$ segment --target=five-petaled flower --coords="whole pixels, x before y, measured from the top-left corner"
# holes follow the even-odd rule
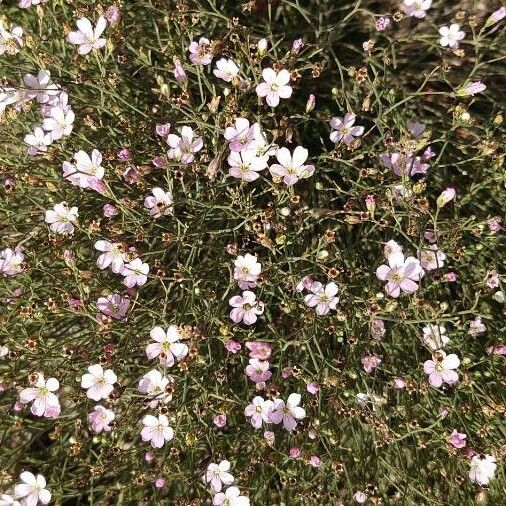
[[[285,68],[277,72],[271,68],[266,68],[262,71],[262,75],[264,82],[260,83],[256,88],[257,95],[262,98],[265,97],[268,105],[272,107],[278,106],[281,98],[285,99],[291,97],[292,93],[292,87],[287,84],[290,82],[290,73]]]
[[[465,36],[465,32],[460,30],[460,25],[455,23],[448,27],[444,26],[439,29],[439,33],[441,37],[439,41],[440,45],[444,47],[448,47],[452,49],[459,49],[459,43]]]
[[[74,231],[74,226],[77,222],[78,213],[78,209],[76,206],[69,208],[66,202],[62,202],[58,204],[55,204],[52,210],[47,210],[45,213],[45,222],[49,224],[52,232],[59,234],[72,234]]]
[[[276,158],[279,163],[271,165],[269,168],[271,175],[277,177],[282,178],[284,183],[289,186],[294,185],[299,179],[308,178],[313,175],[315,169],[314,165],[306,165],[305,163],[308,157],[308,150],[298,145],[293,152],[293,154],[285,147],[278,149],[276,153]]]
[[[230,317],[234,323],[239,323],[242,321],[247,325],[253,325],[257,320],[257,316],[263,314],[264,310],[264,303],[256,300],[256,296],[253,292],[246,290],[241,295],[234,296],[229,299],[229,305],[233,307],[230,313]]]
[[[162,216],[167,215],[173,214],[173,202],[172,193],[169,191],[165,191],[158,187],[151,189],[152,195],[145,198],[144,203],[145,208],[150,209],[150,215],[154,218],[158,218]]]
[[[202,149],[203,145],[203,139],[199,137],[194,139],[194,133],[192,128],[188,126],[183,126],[180,131],[181,135],[171,134],[167,135],[167,142],[170,147],[167,154],[170,159],[174,159],[184,164],[189,164],[193,162],[195,158],[194,154]]]
[[[20,402],[26,404],[33,402],[30,409],[33,415],[41,417],[56,418],[60,412],[60,404],[58,398],[55,393],[59,388],[59,383],[57,379],[53,378],[49,378],[45,380],[43,374],[38,374],[37,379],[34,386],[23,389],[20,393]]]
[[[355,139],[363,135],[364,131],[364,126],[354,126],[356,118],[355,113],[349,112],[345,114],[344,118],[334,117],[331,119],[330,124],[332,131],[330,135],[330,140],[336,144],[342,142],[347,146],[351,146]]]
[[[264,398],[260,396],[255,396],[250,404],[245,408],[244,413],[246,417],[250,418],[250,422],[252,426],[256,429],[261,428],[263,422],[270,423],[269,414],[274,404],[272,400],[264,400]]]
[[[291,432],[297,426],[297,421],[305,418],[306,414],[305,410],[301,407],[299,405],[301,401],[301,395],[297,393],[291,393],[286,402],[281,399],[275,399],[273,402],[273,406],[269,414],[269,420],[273,423],[278,424],[282,422],[285,429]]]
[[[434,353],[432,360],[427,360],[424,364],[424,371],[428,376],[429,384],[435,388],[440,388],[444,382],[450,385],[455,384],[458,380],[458,374],[453,370],[458,368],[460,364],[460,360],[456,354],[451,354],[447,355],[444,351],[440,350]]]
[[[142,420],[144,427],[141,431],[141,437],[144,442],[150,442],[153,448],[162,448],[166,441],[171,441],[174,436],[174,430],[169,425],[169,418],[165,415],[161,414],[156,417],[152,415],[146,415]]]
[[[97,21],[95,28],[93,26],[90,20],[84,17],[77,20],[76,23],[79,31],[69,32],[67,39],[71,44],[78,45],[78,54],[85,55],[89,53],[94,49],[101,49],[106,43],[106,39],[100,37],[105,30],[107,23],[106,19],[102,16],[100,16]]]
[[[150,336],[155,342],[147,345],[146,350],[146,354],[149,359],[153,359],[159,357],[161,364],[167,367],[172,367],[176,360],[181,361],[188,353],[188,347],[186,344],[179,342],[182,337],[178,329],[175,325],[170,325],[166,331],[161,327],[157,326],[150,330]]]
[[[51,493],[46,488],[46,480],[43,475],[39,474],[35,475],[30,472],[26,471],[21,473],[20,478],[22,483],[18,484],[14,487],[14,494],[17,499],[22,499],[22,506],[36,506],[39,502],[42,504],[48,504],[51,499]]]
[[[319,282],[313,282],[309,288],[312,293],[305,296],[305,304],[309,307],[316,307],[316,313],[319,315],[326,315],[331,309],[335,311],[336,306],[340,299],[336,296],[338,292],[338,286],[333,282],[328,283],[325,287]]]
[[[81,387],[87,390],[86,394],[88,398],[97,401],[107,398],[112,392],[114,388],[114,385],[117,381],[117,377],[111,369],[104,370],[100,364],[96,364],[88,367],[88,372],[83,375],[81,379]]]
[[[204,482],[209,483],[214,492],[221,492],[223,485],[228,486],[232,484],[234,479],[233,475],[229,473],[230,467],[230,462],[227,460],[223,460],[218,464],[214,463],[210,463],[207,468],[206,472],[204,476]]]

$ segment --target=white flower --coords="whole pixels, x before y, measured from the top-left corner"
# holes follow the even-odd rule
[[[240,491],[237,487],[233,486],[228,488],[227,488],[225,492],[220,492],[216,494],[213,498],[213,506],[249,506],[250,502],[249,498],[240,494]]]
[[[306,413],[302,407],[298,407],[301,401],[301,395],[297,393],[293,393],[289,395],[286,403],[280,399],[275,399],[272,409],[269,415],[269,420],[273,423],[278,424],[282,422],[285,429],[289,431],[293,431],[297,424],[297,420],[305,419]]]
[[[21,503],[15,499],[14,495],[5,494],[0,494],[0,506],[21,506]],[[15,493],[11,492],[11,494]]]
[[[233,307],[230,313],[230,317],[234,323],[239,323],[243,320],[246,325],[253,325],[257,320],[257,315],[263,314],[264,310],[264,303],[256,300],[256,295],[252,292],[247,290],[242,292],[242,296],[234,296],[229,299],[229,305]]]
[[[188,353],[188,347],[186,344],[179,342],[181,338],[181,334],[176,326],[172,325],[165,331],[159,326],[154,327],[150,332],[150,336],[156,342],[149,344],[146,348],[146,354],[149,359],[153,359],[159,357],[162,364],[166,367],[171,367],[174,365],[175,359],[182,360]]]
[[[43,475],[39,474],[35,475],[30,472],[26,471],[21,473],[20,479],[23,483],[15,485],[14,494],[17,499],[23,499],[22,506],[36,506],[39,502],[42,504],[48,504],[51,499],[51,493],[46,488],[46,481]]]
[[[36,99],[41,104],[46,104],[50,99],[59,95],[61,91],[56,84],[51,83],[50,76],[50,72],[42,68],[38,73],[36,78],[33,74],[26,74],[23,78],[23,83],[27,89],[24,92],[24,96],[28,99]]]
[[[480,485],[488,485],[489,481],[494,477],[495,471],[497,467],[496,460],[493,456],[489,455],[476,455],[471,459],[470,466],[469,477],[472,482],[476,482]]]
[[[217,68],[213,70],[214,75],[219,78],[227,82],[231,82],[239,73],[239,69],[235,63],[230,59],[222,58],[215,63]]]
[[[207,468],[206,472],[204,476],[204,481],[209,484],[214,492],[220,492],[222,488],[222,485],[228,486],[232,484],[234,480],[233,475],[228,472],[230,469],[230,462],[227,460],[223,460],[218,464],[214,463],[210,463]]]
[[[191,127],[183,126],[181,129],[181,136],[170,134],[167,137],[167,142],[171,149],[169,149],[167,154],[169,158],[177,160],[184,164],[191,164],[195,159],[194,154],[202,149],[203,145],[203,139],[199,137],[194,139],[194,133]]]
[[[256,151],[256,156],[262,158],[268,163],[269,157],[276,155],[277,150],[277,146],[273,145],[267,141],[267,139],[259,123],[254,123],[253,126],[254,139],[252,144],[247,148]]]
[[[62,234],[67,233],[72,234],[74,230],[74,226],[77,222],[78,213],[78,209],[76,206],[69,208],[66,202],[62,202],[54,205],[53,210],[47,210],[45,213],[45,222],[50,225],[50,230],[55,233]]]
[[[102,399],[106,399],[112,392],[114,388],[113,386],[117,381],[117,377],[111,369],[104,370],[100,364],[96,364],[88,367],[88,373],[84,374],[81,379],[81,387],[87,390],[87,397],[93,400],[98,401]]]
[[[20,402],[24,404],[33,403],[30,409],[33,415],[38,416],[53,417],[58,416],[60,409],[60,404],[58,398],[53,392],[56,392],[59,388],[59,383],[57,379],[53,378],[49,378],[45,380],[43,374],[38,374],[37,380],[34,387],[25,388],[20,393]]]
[[[103,252],[98,258],[96,263],[99,269],[105,269],[110,266],[112,271],[117,274],[122,273],[127,256],[123,249],[122,243],[113,243],[103,240],[95,241],[94,248],[97,250]]]
[[[255,146],[255,126],[259,126],[258,122],[250,126],[248,118],[238,117],[235,120],[235,125],[226,128],[224,134],[225,139],[229,142],[229,149],[234,152],[239,152],[254,148]]]
[[[172,399],[172,395],[165,391],[170,382],[172,381],[156,369],[152,369],[141,378],[138,385],[138,390],[153,399],[153,403],[150,403],[150,407],[155,408],[159,401],[167,403]]]
[[[145,208],[150,209],[150,215],[154,218],[158,218],[162,216],[167,215],[173,214],[173,202],[172,193],[169,191],[166,192],[158,187],[154,187],[151,191],[153,195],[145,198],[144,203]]]
[[[35,127],[33,133],[27,134],[24,138],[24,142],[30,146],[28,153],[31,155],[35,155],[41,152],[47,152],[47,146],[52,145],[53,139],[50,133],[45,133],[41,127]]]
[[[20,250],[16,249],[6,248],[0,252],[0,274],[3,274],[5,276],[13,276],[22,272],[22,264],[24,260],[24,254]]]
[[[309,290],[314,293],[305,296],[305,304],[310,307],[316,307],[316,313],[319,315],[326,315],[331,309],[334,311],[339,300],[336,296],[338,292],[338,286],[333,282],[329,283],[324,287],[320,282],[313,282]]]
[[[270,422],[269,415],[274,405],[273,400],[265,400],[260,396],[255,396],[250,404],[245,408],[244,412],[245,416],[250,418],[250,423],[254,428],[258,429],[262,426],[262,422],[268,423]]]
[[[169,421],[166,415],[161,414],[156,417],[152,415],[145,415],[142,421],[144,425],[144,427],[141,432],[141,439],[146,442],[150,441],[153,448],[160,448],[164,446],[165,442],[173,439],[174,435],[174,431],[169,425]]]
[[[12,55],[18,53],[21,47],[23,47],[23,29],[18,26],[12,26],[10,30],[5,27],[1,19],[0,21],[0,55],[3,55],[5,53]]]
[[[53,141],[60,139],[64,136],[68,136],[72,132],[75,115],[72,109],[66,112],[60,107],[52,107],[50,111],[50,116],[44,119],[42,126],[44,130],[49,132]]]
[[[422,340],[425,345],[432,351],[438,350],[442,348],[449,342],[449,338],[446,334],[446,328],[442,326],[438,325],[429,324],[423,328],[423,335]]]
[[[78,53],[82,55],[86,55],[94,49],[101,49],[106,43],[106,39],[100,37],[104,31],[107,24],[106,19],[102,16],[100,16],[94,29],[91,22],[89,19],[84,17],[76,21],[78,31],[70,32],[67,37],[67,40],[71,43],[78,46]]]
[[[125,277],[124,282],[125,286],[131,288],[136,285],[140,286],[144,285],[147,281],[147,275],[149,271],[149,266],[147,263],[143,263],[140,258],[137,258],[125,265],[121,273]]]
[[[439,29],[439,33],[441,37],[439,41],[442,47],[448,47],[452,49],[457,49],[459,46],[459,41],[465,37],[465,32],[461,31],[459,24],[451,24],[450,27],[444,26]]]
[[[267,68],[262,71],[263,82],[256,87],[256,92],[259,97],[266,97],[267,104],[272,107],[276,107],[279,103],[281,98],[289,98],[292,94],[292,88],[288,84],[290,80],[290,74],[285,68],[277,72],[271,68]]]
[[[308,157],[308,150],[300,146],[297,146],[292,155],[288,149],[284,147],[277,150],[276,157],[279,163],[270,166],[269,170],[272,175],[283,179],[284,183],[289,186],[294,185],[299,179],[311,177],[315,170],[314,165],[304,165]]]
[[[230,176],[240,179],[246,182],[251,182],[259,178],[258,172],[264,170],[267,166],[267,161],[263,158],[256,156],[256,152],[252,150],[248,150],[240,152],[232,151],[227,159],[228,164],[230,165],[229,172]]]
[[[248,290],[257,286],[257,279],[261,272],[261,264],[257,261],[257,257],[248,253],[245,255],[239,255],[234,263],[233,278],[238,281],[239,287],[243,290]]]
[[[104,177],[105,169],[101,166],[102,160],[102,154],[97,149],[93,149],[91,153],[91,157],[84,151],[80,150],[74,154],[75,165],[74,165],[67,161],[63,162],[63,177],[69,180],[73,184],[85,188],[89,186],[89,179],[92,177],[100,180]]]
[[[404,0],[403,8],[404,12],[407,16],[414,17],[420,19],[425,17],[427,13],[426,11],[430,8],[432,4],[432,0]]]

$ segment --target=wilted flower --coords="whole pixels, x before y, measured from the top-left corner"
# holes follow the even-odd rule
[[[81,387],[87,390],[87,397],[93,400],[98,401],[102,399],[106,399],[112,392],[114,388],[113,384],[117,382],[117,377],[111,369],[104,370],[100,364],[96,364],[88,367],[88,373],[84,374],[81,379]]]
[[[476,319],[470,322],[469,327],[468,334],[474,337],[485,332],[486,332],[487,328],[486,327],[482,322],[481,317],[477,317]]]
[[[482,486],[488,485],[489,481],[493,478],[497,467],[496,460],[493,456],[489,455],[474,455],[471,460],[470,465],[469,477],[472,482],[475,482]]]
[[[428,271],[433,270],[444,267],[444,260],[446,259],[446,255],[440,250],[436,244],[429,245],[429,249],[425,249],[418,252],[418,257],[420,261],[422,268]]]
[[[453,370],[458,368],[460,364],[460,361],[456,354],[452,354],[446,355],[445,351],[437,351],[433,356],[432,360],[427,360],[424,364],[424,371],[428,376],[430,385],[436,388],[442,387],[443,382],[452,385],[458,381],[458,374]]]
[[[277,72],[271,68],[265,68],[262,72],[263,82],[256,87],[256,92],[258,96],[262,98],[265,97],[268,105],[272,107],[278,106],[281,98],[285,99],[291,97],[292,93],[292,87],[287,84],[290,82],[290,74],[285,68]]]
[[[414,157],[410,154],[406,155],[399,153],[394,153],[390,155],[385,154],[380,155],[381,163],[392,170],[396,175],[400,177],[404,175],[412,176],[416,174],[426,174],[430,166],[429,164],[423,163],[421,157]]]
[[[440,45],[444,47],[448,47],[452,49],[458,49],[459,45],[459,41],[465,37],[465,32],[460,30],[460,25],[455,23],[448,27],[444,26],[439,29],[439,33],[441,37],[439,41]]]
[[[67,35],[67,40],[71,43],[78,46],[78,53],[82,55],[86,55],[94,49],[101,49],[106,43],[106,39],[100,37],[105,30],[107,23],[106,19],[102,16],[100,16],[94,29],[90,20],[84,17],[75,21],[79,31],[71,32]]]
[[[385,335],[386,331],[384,322],[380,319],[374,319],[371,323],[371,327],[370,332],[371,338],[375,340],[381,340],[384,335]]]
[[[96,405],[93,410],[93,411],[88,414],[88,422],[92,431],[95,433],[105,432],[109,432],[113,429],[110,425],[115,419],[115,415],[113,411],[106,408],[100,405]]]
[[[230,59],[222,58],[216,62],[216,69],[213,70],[214,75],[219,78],[227,82],[231,82],[237,77],[239,73],[239,69],[235,63]]]
[[[76,206],[69,208],[66,202],[62,202],[54,205],[53,210],[47,210],[45,213],[45,222],[49,224],[52,232],[59,234],[66,234],[64,233],[72,234],[74,231],[74,226],[77,222],[78,213],[78,209]]]
[[[180,82],[187,80],[187,75],[181,63],[180,59],[174,57],[173,61],[174,65],[173,74],[176,80]]]
[[[306,414],[305,410],[301,407],[299,405],[301,401],[301,395],[297,393],[291,393],[286,402],[280,399],[275,399],[272,409],[269,415],[269,420],[273,423],[278,424],[282,422],[285,429],[291,432],[297,426],[297,421],[305,418]]]
[[[381,17],[376,20],[375,25],[377,31],[383,31],[387,29],[391,24],[391,22],[390,18],[386,17]]]
[[[261,38],[257,43],[258,54],[261,56],[266,52],[268,45],[268,40],[265,38]]]
[[[314,165],[304,165],[308,157],[308,150],[301,146],[297,146],[292,155],[288,149],[284,147],[277,150],[276,157],[279,164],[274,164],[269,167],[269,170],[272,175],[283,179],[283,181],[286,185],[291,186],[295,184],[300,179],[307,178],[313,175],[315,169]]]
[[[144,426],[141,432],[141,437],[143,441],[150,442],[153,448],[162,448],[166,441],[171,441],[174,436],[174,430],[170,427],[168,417],[160,413],[157,417],[150,415],[145,415],[142,421]]]
[[[489,27],[500,21],[506,17],[506,6],[502,6],[497,10],[492,13],[487,20],[485,26]]]
[[[120,320],[125,318],[127,313],[130,306],[130,299],[121,295],[117,293],[113,293],[105,297],[99,297],[97,300],[97,307],[101,313],[116,319]]]
[[[108,7],[105,13],[105,17],[108,22],[112,24],[115,24],[119,22],[121,15],[120,17],[120,12],[119,7],[115,5],[110,5],[112,6]]]
[[[437,200],[437,204],[438,208],[442,208],[443,207],[448,203],[455,198],[456,194],[455,188],[449,187],[448,188],[444,190],[438,198]]]
[[[451,434],[448,440],[449,443],[453,446],[458,449],[464,448],[466,445],[466,441],[467,435],[463,433],[459,433],[456,429],[454,429]]]
[[[195,64],[207,65],[211,63],[213,57],[210,46],[210,42],[206,37],[201,37],[198,42],[192,41],[189,46],[190,60]]]
[[[368,355],[363,357],[362,356],[361,362],[363,367],[365,371],[369,374],[382,362],[381,358],[376,355]]]
[[[362,136],[364,132],[364,126],[353,126],[356,119],[355,113],[349,112],[343,118],[337,117],[333,117],[330,122],[330,125],[332,129],[330,136],[330,140],[336,144],[342,142],[348,146],[350,146],[355,140],[355,138]]]
[[[442,348],[449,342],[449,338],[446,334],[446,328],[439,325],[430,324],[422,328],[423,334],[422,341],[431,351],[435,351]]]

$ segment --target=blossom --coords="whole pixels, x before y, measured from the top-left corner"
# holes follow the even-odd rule
[[[187,77],[186,73],[182,65],[180,60],[178,58],[174,57],[173,61],[174,65],[173,74],[176,80],[180,82],[184,81],[188,78]]]
[[[105,187],[102,181],[106,170],[101,166],[102,160],[102,154],[96,149],[92,149],[91,156],[82,150],[76,152],[73,157],[76,164],[74,164],[65,160],[62,165],[63,171],[63,177],[73,185],[82,188],[91,188],[101,193],[104,192]]]
[[[107,23],[106,19],[102,16],[100,16],[97,21],[95,28],[94,29],[91,22],[86,16],[75,21],[79,31],[70,32],[67,37],[67,39],[71,44],[78,45],[78,53],[81,55],[86,55],[94,49],[101,49],[106,43],[106,38],[100,38],[106,27]]]
[[[459,448],[464,448],[466,445],[466,441],[467,435],[463,433],[459,433],[456,429],[454,429],[451,434],[448,440],[449,443],[456,448],[461,449]]]
[[[367,500],[367,494],[362,491],[357,491],[353,496],[354,501],[358,504],[364,504]]]
[[[229,171],[230,176],[240,179],[246,182],[251,182],[259,178],[258,172],[265,169],[267,167],[267,163],[262,157],[257,157],[255,151],[251,150],[240,152],[232,151],[226,160],[230,166]]]
[[[153,195],[145,198],[144,203],[145,208],[150,209],[150,215],[154,218],[158,218],[165,215],[169,215],[173,213],[173,202],[172,193],[169,191],[165,191],[158,187],[154,187],[151,191]]]
[[[33,402],[30,409],[33,415],[41,417],[42,416],[52,418],[56,418],[60,412],[60,403],[55,393],[59,388],[59,383],[57,379],[53,378],[49,378],[45,380],[43,374],[38,374],[34,387],[30,387],[23,389],[20,393],[20,402],[23,404],[27,404]]]
[[[278,149],[276,153],[278,164],[274,164],[269,167],[269,170],[272,175],[283,179],[283,181],[286,185],[291,186],[295,184],[299,179],[311,177],[315,170],[314,165],[304,165],[308,157],[308,150],[298,145],[293,152],[293,154],[285,147]]]
[[[417,283],[423,277],[424,272],[420,264],[419,260],[413,257],[409,257],[405,259],[402,252],[396,252],[388,257],[389,266],[384,264],[377,268],[376,272],[377,278],[383,281],[387,281],[385,288],[386,294],[394,298],[398,298],[401,292],[410,294],[414,293],[419,287]]]
[[[257,287],[257,280],[261,273],[261,265],[258,261],[256,256],[248,253],[245,255],[239,255],[234,263],[233,277],[237,281],[239,286],[243,290]]]
[[[250,404],[245,408],[244,413],[246,417],[250,418],[250,422],[252,426],[257,429],[261,428],[263,422],[270,423],[269,414],[274,404],[272,400],[264,400],[264,398],[260,396],[255,396]]]
[[[241,349],[242,347],[240,343],[231,339],[228,339],[225,343],[225,347],[230,353],[234,354],[238,353]]]
[[[271,346],[267,343],[258,341],[251,342],[246,342],[245,345],[249,352],[249,358],[257,358],[261,360],[267,360],[271,355],[272,350]]]
[[[403,10],[406,15],[412,17],[416,18],[421,19],[425,17],[427,13],[426,11],[430,8],[432,4],[432,0],[404,0]]]
[[[47,151],[47,146],[52,145],[53,139],[50,133],[45,133],[41,127],[35,127],[32,133],[27,134],[24,138],[24,142],[30,146],[28,150],[28,155],[34,156],[40,153]]]
[[[166,331],[161,327],[157,326],[151,329],[150,334],[151,338],[156,342],[147,345],[146,352],[148,359],[153,359],[160,356],[160,362],[166,367],[172,367],[176,359],[179,361],[183,359],[188,353],[188,347],[186,344],[179,342],[182,337],[177,327],[171,324]]]
[[[330,136],[330,140],[335,143],[343,142],[346,146],[350,146],[354,142],[356,137],[362,136],[364,132],[364,126],[353,126],[356,119],[355,113],[349,112],[343,118],[337,117],[333,117],[330,122],[332,130]]]
[[[12,26],[8,29],[3,23],[0,19],[0,55],[3,55],[5,53],[12,55],[18,53],[21,47],[23,47],[23,29],[18,26]]]
[[[333,282],[329,283],[324,287],[320,282],[314,282],[309,289],[312,293],[305,296],[305,304],[309,307],[316,307],[316,313],[319,315],[326,315],[331,309],[335,311],[336,306],[340,299],[336,296],[338,292],[338,286]]]
[[[431,351],[435,351],[442,348],[449,342],[449,338],[446,334],[446,328],[443,326],[430,324],[422,328],[423,332],[422,341]]]
[[[485,27],[489,27],[500,21],[506,17],[506,6],[502,6],[491,14],[487,20],[485,26]]]
[[[292,93],[292,88],[288,84],[290,80],[290,74],[285,68],[277,72],[271,68],[266,68],[262,71],[262,75],[264,82],[260,83],[256,88],[257,95],[262,98],[265,97],[268,105],[272,107],[278,106],[281,98],[285,99],[291,97]]]
[[[376,355],[367,355],[362,358],[361,361],[365,371],[369,374],[382,362],[381,358]]]
[[[141,431],[141,437],[144,442],[150,441],[152,448],[159,448],[163,447],[166,441],[171,441],[174,436],[174,430],[169,425],[169,421],[166,415],[161,414],[156,417],[152,415],[145,415],[142,421],[144,427]]]
[[[28,8],[33,5],[38,5],[44,3],[46,3],[50,0],[19,0],[19,4],[18,4],[20,8]]]
[[[126,264],[125,265],[121,273],[124,277],[124,283],[129,289],[136,285],[140,286],[144,285],[147,281],[147,275],[149,271],[149,266],[147,263],[143,263],[140,258],[137,258],[132,261]]]
[[[269,420],[273,423],[278,424],[282,422],[285,429],[291,431],[296,427],[297,421],[305,418],[306,414],[305,410],[301,407],[299,405],[301,401],[301,395],[297,393],[291,393],[286,402],[280,399],[273,400],[274,404],[269,415]]]
[[[247,325],[253,325],[257,320],[257,315],[263,314],[264,310],[264,303],[256,300],[256,295],[252,292],[247,290],[242,292],[242,296],[238,295],[234,296],[229,299],[229,305],[233,307],[230,313],[230,317],[234,323],[239,323],[242,321]]]
[[[114,243],[104,240],[95,241],[94,248],[102,253],[98,258],[96,264],[99,269],[105,269],[110,266],[112,271],[117,274],[122,272],[127,258],[124,246],[120,243]]]
[[[111,24],[115,24],[119,22],[120,18],[121,17],[119,8],[115,5],[110,5],[112,6],[108,7],[105,13],[105,17],[107,21]]]
[[[375,27],[377,31],[385,31],[391,24],[391,22],[390,18],[386,17],[381,17],[377,19],[375,23]]]
[[[489,481],[494,477],[495,471],[497,467],[496,460],[493,456],[489,455],[474,455],[471,460],[470,465],[469,477],[472,482],[475,482],[482,486],[488,485]]]
[[[100,405],[96,405],[93,410],[93,411],[88,414],[88,422],[92,431],[95,433],[105,432],[109,432],[113,429],[109,424],[115,420],[115,415],[113,411],[106,408]]]
[[[191,127],[187,126],[183,126],[180,131],[181,135],[169,134],[167,137],[167,142],[170,147],[167,154],[169,158],[177,160],[184,164],[191,164],[195,159],[194,154],[202,149],[203,145],[203,140],[199,137],[194,139],[194,133]]]
[[[213,417],[213,422],[217,428],[222,428],[226,425],[227,421],[227,419],[226,415],[222,414],[219,414]]]
[[[25,98],[30,99],[36,99],[39,104],[44,104],[55,98],[57,96],[59,96],[61,91],[58,86],[52,83],[50,77],[50,72],[44,69],[40,69],[37,75],[27,74],[23,76],[23,83],[25,87],[24,94]]]
[[[66,233],[71,234],[74,232],[74,226],[77,222],[78,213],[78,209],[76,206],[69,208],[66,202],[62,202],[54,205],[52,210],[46,210],[45,215],[45,222],[49,224],[51,231],[58,234],[62,234]]]
[[[159,371],[155,369],[152,369],[141,378],[138,385],[138,390],[153,399],[149,406],[153,408],[157,406],[158,402],[168,403],[172,398],[171,393],[167,392],[167,386],[173,381],[168,378]]]
[[[370,335],[372,339],[379,341],[385,335],[386,331],[384,322],[380,319],[374,319],[371,323]]]
[[[204,476],[204,482],[209,483],[214,492],[220,492],[223,485],[228,486],[232,484],[234,480],[233,475],[228,472],[230,469],[230,462],[227,460],[223,460],[218,464],[214,463],[210,463],[207,468],[206,472]]]
[[[42,504],[48,504],[51,499],[51,493],[46,488],[46,480],[43,475],[39,474],[35,475],[30,472],[26,471],[20,474],[20,479],[22,483],[15,485],[14,492],[15,498],[23,500],[23,505],[30,506],[36,506],[39,502]]]
[[[475,337],[480,334],[485,332],[487,330],[486,326],[482,322],[481,317],[477,317],[476,319],[470,322],[469,327],[468,334],[474,337]]]
[[[269,157],[275,155],[277,151],[277,147],[269,143],[259,123],[255,123],[252,125],[254,133],[254,143],[247,149],[251,149],[255,151],[257,156],[263,159],[267,162],[269,159]]]
[[[216,62],[216,69],[213,70],[213,74],[217,77],[227,82],[232,82],[234,78],[236,78],[239,73],[239,69],[235,63],[230,59],[222,58]]]
[[[25,257],[21,250],[17,248],[16,249],[6,248],[0,252],[0,274],[7,276],[13,276],[22,272],[23,268],[22,267]]]
[[[457,49],[459,46],[459,41],[465,37],[465,32],[460,30],[460,25],[453,23],[448,27],[444,26],[439,29],[439,33],[441,37],[439,41],[440,45],[444,47],[448,47],[452,49]]]
[[[404,175],[412,176],[416,174],[426,174],[430,166],[429,164],[423,163],[421,158],[417,156],[413,157],[410,153],[406,154],[398,153],[394,153],[390,155],[385,153],[379,156],[381,163],[392,170],[396,175],[400,177]]]
[[[249,506],[250,502],[249,498],[241,495],[240,491],[237,487],[233,486],[228,488],[227,488],[225,492],[220,492],[216,494],[213,498],[213,506]]]
[[[474,95],[482,92],[486,90],[487,86],[483,83],[480,81],[475,81],[477,82],[473,82],[469,83],[456,91],[458,96],[463,96]]]
[[[460,364],[460,361],[456,354],[452,354],[446,355],[445,351],[437,351],[433,356],[432,360],[427,360],[424,364],[424,372],[428,375],[428,379],[431,386],[437,388],[441,387],[443,383],[446,383],[452,385],[458,381],[458,374],[453,370],[458,368]]]
[[[109,218],[110,218],[118,214],[119,212],[118,208],[112,204],[104,204],[103,208],[103,213],[104,217]]]
[[[440,250],[436,244],[431,244],[428,249],[425,249],[418,252],[418,257],[420,261],[422,268],[428,271],[433,270],[444,267],[444,260],[446,259],[446,255]]]
[[[246,374],[249,378],[249,379],[255,383],[262,383],[267,381],[273,376],[269,369],[270,365],[268,361],[261,361],[256,358],[249,359],[249,364],[246,368]]]
[[[50,115],[43,120],[42,127],[44,130],[49,132],[53,141],[60,139],[64,136],[68,136],[72,132],[75,115],[72,110],[65,111],[62,107],[51,107],[50,111]]]
[[[250,126],[250,122],[247,118],[239,117],[235,119],[235,125],[226,128],[224,134],[225,139],[229,142],[229,147],[230,151],[239,152],[254,148],[255,138],[255,126],[261,126],[257,123]]]
[[[213,57],[210,46],[210,42],[206,37],[201,37],[198,42],[192,41],[189,46],[190,60],[195,64],[207,65],[211,63]]]
[[[114,385],[117,381],[117,377],[111,369],[104,370],[100,364],[96,364],[88,367],[88,373],[84,374],[81,379],[81,387],[87,390],[86,396],[93,400],[98,401],[102,399],[106,399],[112,392],[114,388]]]
[[[440,208],[444,207],[445,205],[455,198],[456,194],[455,188],[449,187],[443,191],[437,199],[437,207]]]
[[[268,40],[265,38],[261,38],[257,43],[257,48],[259,56],[262,56],[266,52],[268,45]]]

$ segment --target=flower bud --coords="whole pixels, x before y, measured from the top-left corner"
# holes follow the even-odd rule
[[[444,207],[445,205],[455,198],[456,192],[454,188],[449,187],[441,193],[437,200],[437,207],[440,208]]]

